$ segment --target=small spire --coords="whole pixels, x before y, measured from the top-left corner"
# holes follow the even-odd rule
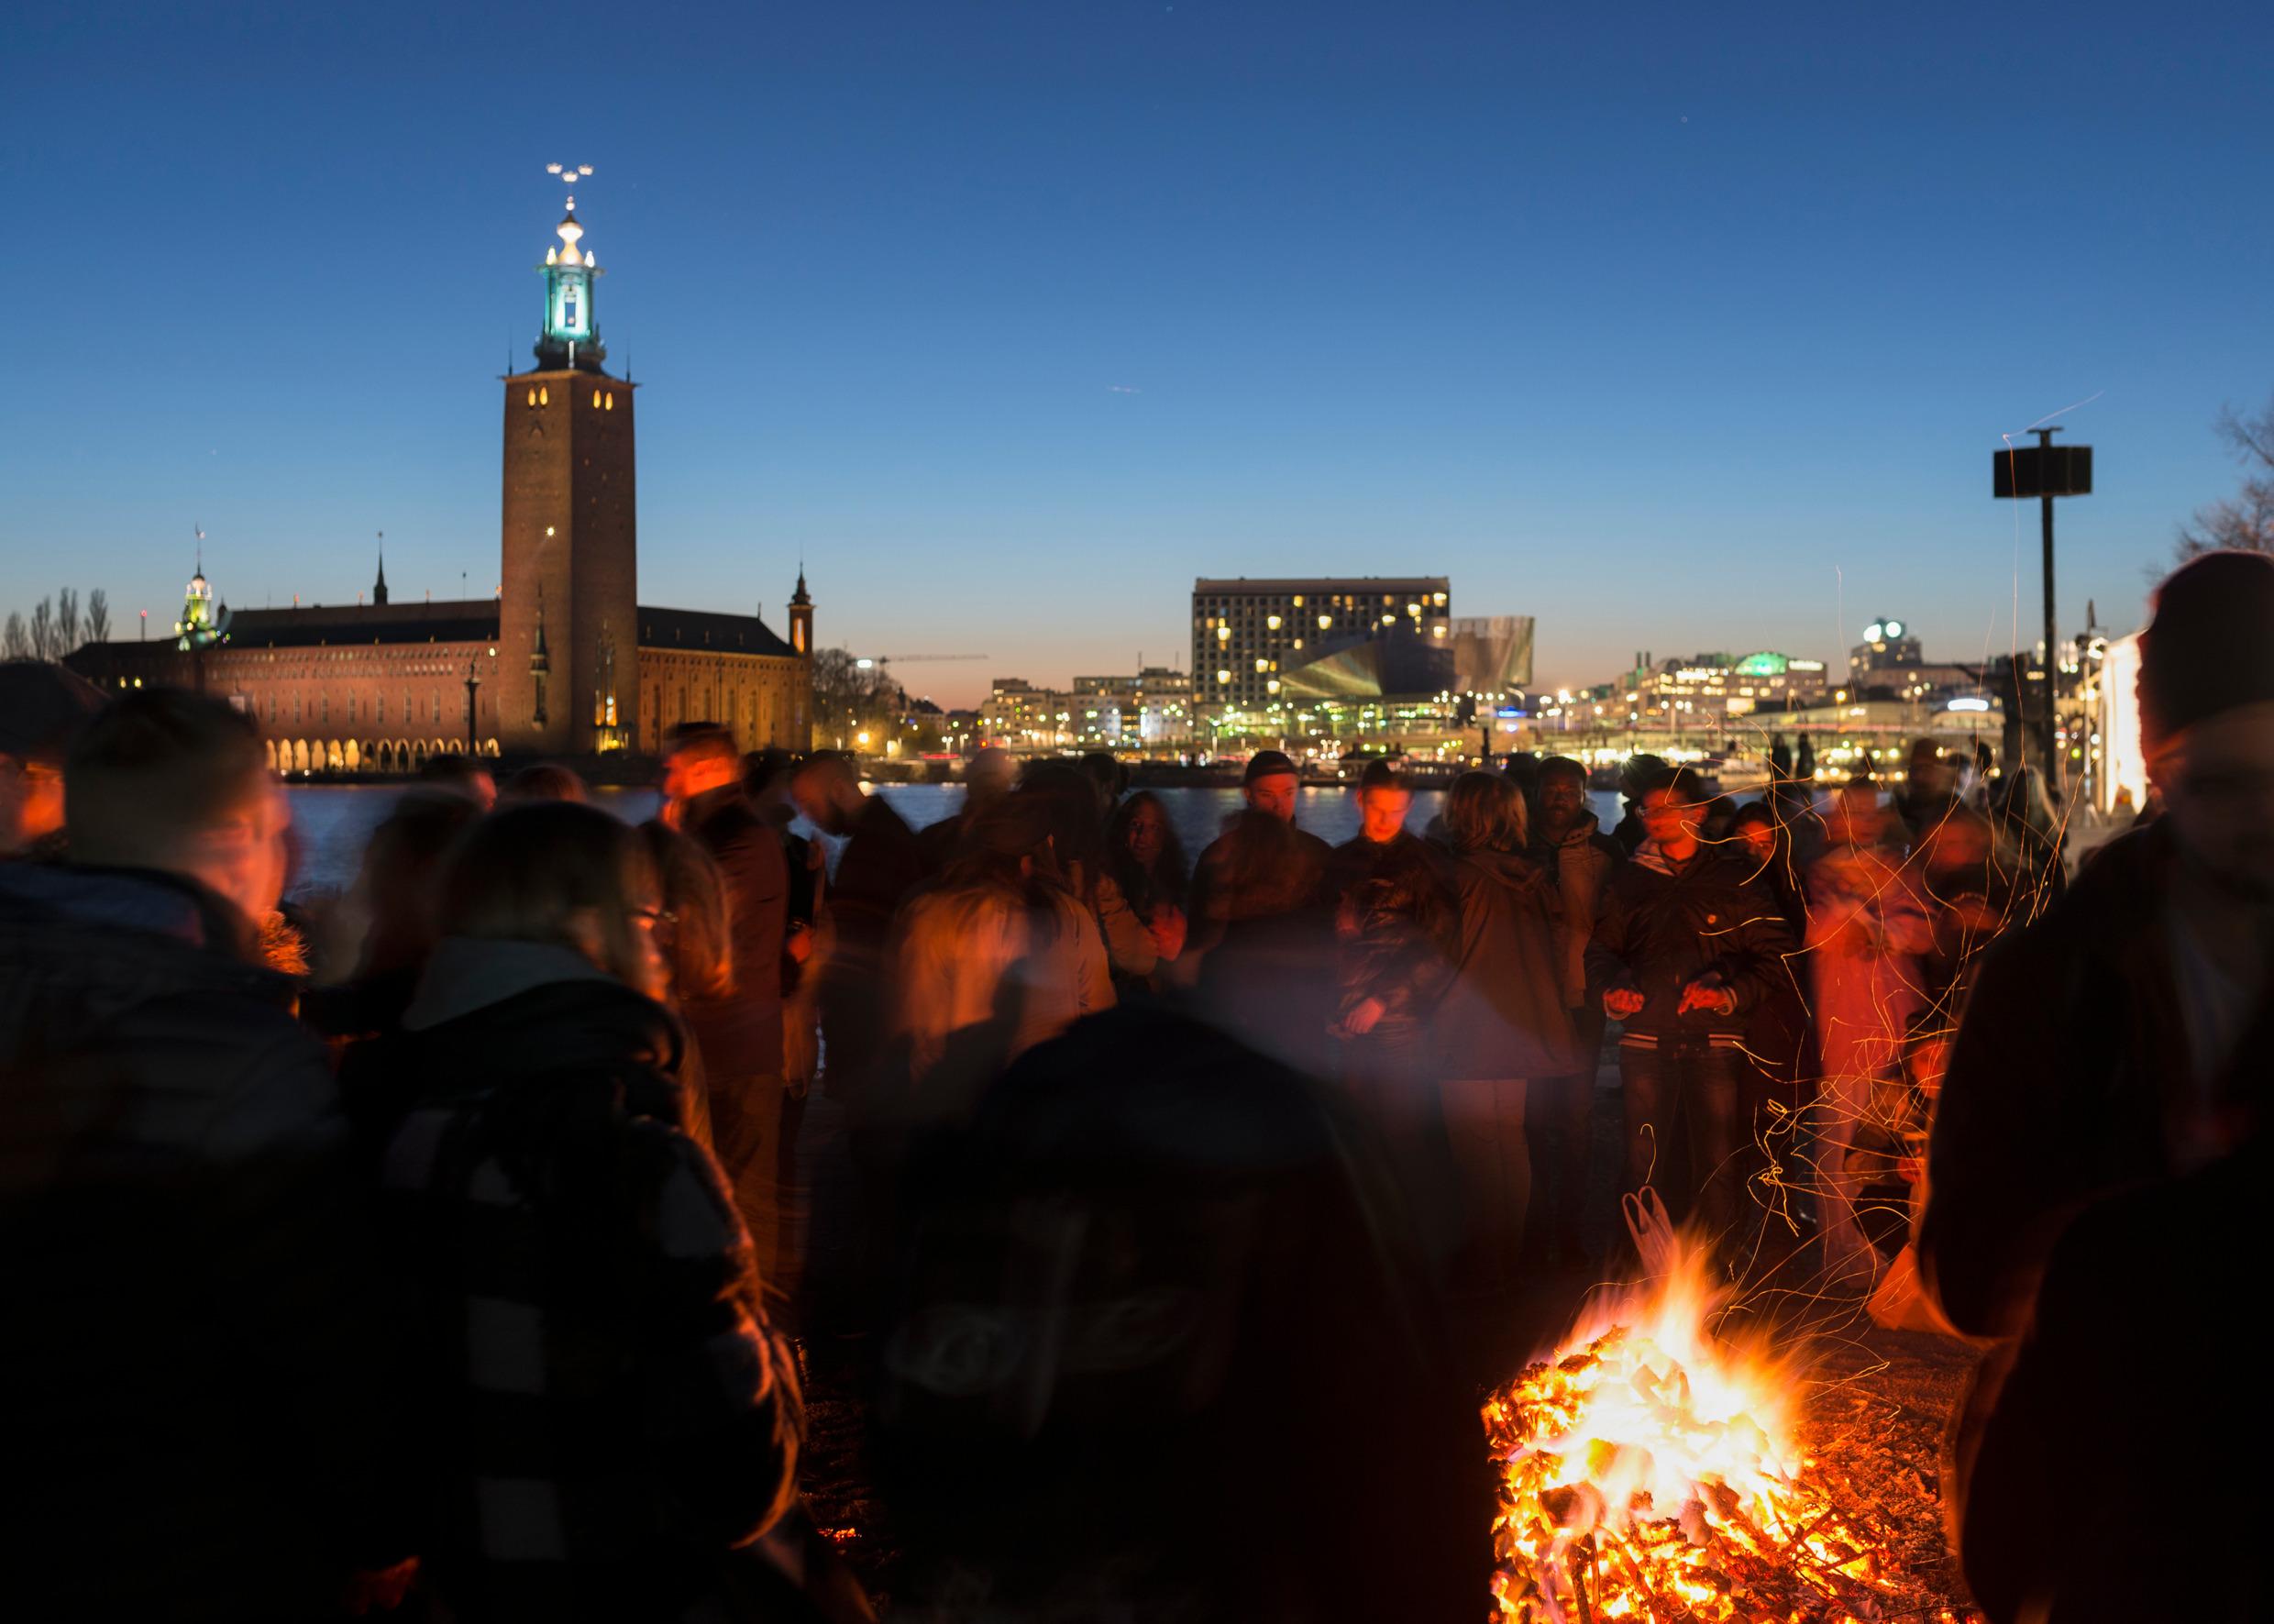
[[[371,602],[376,606],[385,606],[389,601],[389,591],[384,574],[383,549],[383,530],[377,533],[379,541],[377,575],[371,595]]]
[[[800,558],[796,586],[790,602],[793,606],[809,606],[811,601],[808,589],[802,559]]]

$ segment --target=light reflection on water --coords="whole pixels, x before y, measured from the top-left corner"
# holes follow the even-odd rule
[[[296,786],[288,788],[301,852],[290,891],[296,896],[348,888],[372,833],[404,790],[393,785]],[[1220,832],[1225,820],[1241,806],[1240,790],[1229,786],[1155,789],[1189,861]],[[1332,845],[1357,833],[1358,816],[1354,790],[1346,787],[1307,787],[1301,791],[1297,822]],[[877,789],[912,826],[922,827],[953,814],[962,803],[961,785],[895,784]],[[653,815],[658,801],[655,790],[596,790],[594,802],[634,823]],[[1408,824],[1418,832],[1441,808],[1442,791],[1426,790],[1416,795]],[[1593,791],[1590,801],[1607,830],[1618,816],[1617,796],[1608,791]]]

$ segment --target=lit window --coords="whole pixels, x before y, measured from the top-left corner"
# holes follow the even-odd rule
[[[533,408],[537,403],[537,393],[535,389],[532,388],[527,392],[526,403]]]
[[[1266,658],[1259,657],[1254,662],[1255,669],[1259,672],[1266,671],[1269,668],[1269,662]]]
[[[601,391],[595,390],[592,396],[592,407],[597,410],[602,408],[602,398]]]
[[[1317,623],[1319,629],[1324,630],[1329,629],[1332,623],[1331,616],[1322,613],[1317,618]]]
[[[1216,673],[1216,679],[1219,684],[1229,684],[1231,675],[1229,669],[1220,668]]]
[[[1441,638],[1447,635],[1447,627],[1441,624],[1432,626],[1432,635],[1437,637]]]
[[[604,398],[604,407],[608,410],[613,410],[613,400],[612,392],[608,392]]]
[[[1220,642],[1229,641],[1231,635],[1231,628],[1228,625],[1220,625],[1217,629],[1217,636]]]
[[[538,391],[538,405],[549,405],[549,389],[546,387],[541,387]]]

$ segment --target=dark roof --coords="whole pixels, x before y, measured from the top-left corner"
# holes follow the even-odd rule
[[[1194,584],[1194,593],[1213,595],[1316,593],[1396,593],[1449,592],[1450,582],[1447,577],[1294,578],[1198,578]]]
[[[686,649],[794,657],[795,650],[758,617],[719,613],[642,606],[637,609],[640,647],[661,650]]]
[[[482,600],[237,611],[229,626],[229,647],[300,647],[322,646],[388,645],[496,641],[502,622],[497,600]]]

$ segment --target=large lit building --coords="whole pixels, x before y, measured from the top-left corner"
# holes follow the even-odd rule
[[[391,602],[382,560],[367,602],[236,613],[214,607],[201,563],[176,640],[91,644],[70,657],[73,668],[111,688],[173,682],[223,694],[262,723],[281,771],[401,770],[440,750],[574,757],[656,749],[673,724],[698,719],[731,724],[745,746],[811,746],[812,605],[801,571],[787,609],[786,639],[756,614],[646,607],[638,603],[635,385],[608,372],[594,304],[599,270],[571,195],[542,268],[546,305],[532,370],[504,378],[500,587],[491,598],[400,604]]]
[[[1794,657],[1775,651],[1761,651],[1739,657],[1723,653],[1700,653],[1684,659],[1650,660],[1646,655],[1618,681],[1619,700],[1640,725],[1711,731],[1724,728],[1729,718],[1745,716],[1762,707],[1812,702],[1827,694],[1828,685],[1825,661]]]
[[[1074,748],[1131,751],[1180,744],[1189,735],[1190,680],[1186,672],[1149,666],[1134,676],[1103,675],[1076,676],[1068,690],[1038,688],[1020,678],[996,678],[978,714],[977,737],[984,744],[1021,751],[1043,753]]]
[[[1303,580],[1196,579],[1192,597],[1192,693],[1197,710],[1220,717],[1226,712],[1263,713],[1282,692],[1286,674],[1323,658],[1348,654],[1361,644],[1380,643],[1376,657],[1388,657],[1396,641],[1424,646],[1450,638],[1450,585],[1448,578],[1374,578]]]

